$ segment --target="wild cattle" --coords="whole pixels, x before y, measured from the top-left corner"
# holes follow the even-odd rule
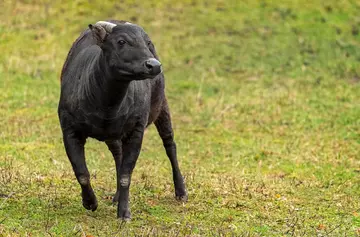
[[[63,140],[66,152],[82,190],[82,197],[83,205],[86,209],[96,211],[98,203],[90,182],[90,176],[85,160],[84,146],[87,138],[91,137],[106,143],[115,160],[117,183],[116,193],[113,200],[118,202],[117,216],[128,221],[131,217],[129,206],[129,189],[131,181],[131,175],[140,152],[145,128],[154,122],[164,146],[172,167],[175,195],[178,200],[187,201],[187,194],[183,178],[178,165],[176,148],[169,109],[164,90],[165,85],[162,67],[152,42],[144,30],[138,25],[122,21],[110,20],[112,21],[100,21],[92,25],[79,36],[73,44],[69,52],[61,73],[61,93],[58,108],[58,113],[63,135]]]

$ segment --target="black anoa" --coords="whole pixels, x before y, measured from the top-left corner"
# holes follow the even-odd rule
[[[164,90],[164,78],[161,65],[153,44],[144,30],[139,26],[128,22],[111,20],[112,21],[100,21],[92,25],[79,36],[72,46],[63,67],[61,75],[61,93],[58,108],[58,113],[63,135],[63,140],[66,152],[82,190],[83,207],[93,211],[97,209],[97,200],[90,183],[90,177],[85,160],[84,146],[87,138],[91,137],[106,143],[115,160],[117,183],[116,193],[113,200],[118,202],[117,217],[127,220],[131,218],[129,207],[129,188],[131,181],[131,175],[140,152],[145,128],[154,122],[171,163],[176,198],[183,201],[187,201],[187,194],[183,178],[178,165],[176,149],[168,105]]]

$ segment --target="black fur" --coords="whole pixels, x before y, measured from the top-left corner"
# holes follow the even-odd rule
[[[113,31],[105,36],[98,33],[92,25],[80,35],[71,48],[63,67],[61,75],[61,93],[58,110],[65,148],[77,179],[82,189],[83,204],[86,209],[97,210],[97,201],[90,183],[90,177],[85,161],[84,146],[87,138],[91,137],[101,141],[105,141],[115,160],[117,175],[117,191],[113,200],[118,202],[118,209],[117,216],[125,220],[130,219],[129,200],[129,190],[131,175],[140,151],[145,128],[154,121],[161,137],[172,166],[176,198],[186,202],[187,196],[184,181],[179,169],[176,154],[176,149],[167,101],[164,92],[164,74],[159,70],[158,57],[154,47],[149,38],[142,28],[133,24],[124,24],[124,21],[109,21],[117,24]],[[156,70],[146,65],[145,61],[150,61],[155,62]]]

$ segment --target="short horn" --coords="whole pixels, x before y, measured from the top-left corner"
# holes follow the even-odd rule
[[[94,25],[103,27],[106,31],[106,32],[111,33],[114,26],[115,28],[116,24],[104,21],[99,21]]]

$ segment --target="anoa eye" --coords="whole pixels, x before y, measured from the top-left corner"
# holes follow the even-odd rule
[[[151,45],[151,41],[147,41],[147,45],[150,46]]]
[[[126,42],[125,40],[119,40],[118,43],[119,45],[123,45],[127,43]]]

